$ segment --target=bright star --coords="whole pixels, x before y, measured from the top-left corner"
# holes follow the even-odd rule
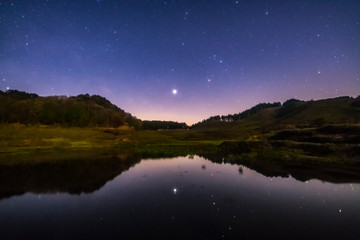
[[[173,190],[174,194],[178,193],[177,192],[177,189],[175,187]]]
[[[177,93],[177,89],[173,89],[172,92],[173,95],[176,95]]]

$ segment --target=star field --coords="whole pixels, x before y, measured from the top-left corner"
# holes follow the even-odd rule
[[[240,112],[260,102],[284,101],[290,98],[296,98],[304,100],[327,98],[346,95],[357,97],[360,93],[360,1],[174,1],[121,1],[99,0],[59,1],[5,0],[0,2],[0,90],[15,89],[45,95],[76,95],[85,93],[102,95],[126,111],[142,119],[151,119],[184,121],[191,124],[213,115]]]

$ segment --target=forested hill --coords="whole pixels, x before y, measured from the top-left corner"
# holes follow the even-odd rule
[[[199,127],[204,128],[218,126],[221,126],[216,123],[239,122],[249,121],[258,122],[262,125],[284,125],[288,124],[303,125],[315,125],[349,123],[360,123],[360,96],[354,98],[345,96],[345,97],[330,98],[330,99],[304,101],[293,99],[288,100],[282,104],[278,102],[272,103],[262,103],[240,113],[219,116],[213,116],[198,123],[191,126],[195,128]]]
[[[15,90],[11,90],[4,92],[0,91],[0,123],[42,124],[51,125],[55,124],[67,126],[82,126],[118,127],[125,125],[139,129],[141,128],[141,120],[139,120],[110,102],[106,98],[96,95],[84,94],[72,97],[60,96],[41,97],[36,94],[23,92]]]

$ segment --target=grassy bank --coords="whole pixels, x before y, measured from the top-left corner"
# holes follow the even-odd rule
[[[315,128],[300,128],[268,130],[259,128],[257,122],[253,121],[247,124],[233,123],[217,123],[204,129],[180,130],[137,131],[127,128],[90,128],[47,126],[42,125],[36,126],[28,126],[17,124],[6,124],[0,125],[0,163],[5,164],[18,161],[22,162],[27,161],[35,162],[44,159],[50,159],[54,160],[66,158],[70,159],[82,156],[103,155],[115,153],[135,153],[159,155],[177,155],[192,154],[204,152],[222,152],[240,155],[249,159],[267,156],[282,158],[304,158],[327,162],[359,160],[360,125],[331,125]]]
[[[286,177],[290,175],[300,180],[305,180],[316,178],[333,182],[360,182],[360,125],[353,124],[329,125],[318,127],[291,127],[261,128],[256,120],[247,124],[239,123],[216,123],[210,126],[189,130],[177,130],[137,131],[126,128],[87,128],[48,126],[28,126],[16,124],[0,125],[0,167],[4,168],[11,167],[23,167],[30,168],[38,166],[44,166],[58,168],[55,166],[80,166],[88,162],[99,164],[106,163],[109,159],[114,162],[129,159],[166,158],[184,156],[199,155],[211,161],[221,163],[225,162],[249,167],[267,176],[281,176]]]
[[[207,139],[201,136],[203,135],[189,137],[189,132],[185,130],[157,131],[137,131],[129,129],[101,128],[87,128],[69,127],[47,126],[42,125],[36,126],[28,126],[17,124],[4,124],[0,126],[0,164],[9,164],[12,162],[33,162],[44,161],[44,159],[50,159],[54,160],[68,158],[85,157],[95,155],[99,156],[114,153],[127,153],[142,152],[157,153],[174,151],[178,153],[182,152],[190,146],[218,145],[223,140]]]

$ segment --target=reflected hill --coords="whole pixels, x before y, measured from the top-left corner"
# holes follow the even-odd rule
[[[29,192],[34,193],[67,193],[72,194],[91,193],[98,190],[105,185],[105,184],[137,164],[141,162],[141,160],[149,158],[169,158],[188,155],[187,151],[182,152],[176,151],[168,151],[158,151],[135,153],[129,154],[117,153],[103,154],[84,157],[74,158],[50,160],[44,159],[37,163],[30,161],[28,165],[24,163],[11,165],[0,165],[0,200],[14,196],[21,195]]]
[[[99,189],[111,180],[123,172],[127,170],[141,161],[141,157],[121,155],[116,155],[109,157],[103,157],[92,159],[76,159],[57,161],[53,162],[49,161],[36,164],[27,164],[7,166],[0,166],[0,199],[2,199],[17,195],[21,195],[28,192],[37,193],[47,193],[66,192],[72,194],[90,193]]]
[[[335,183],[360,183],[360,159],[356,156],[357,149],[347,149],[348,158],[331,162],[312,156],[296,155],[283,149],[276,143],[250,142],[226,142],[217,147],[207,148],[180,148],[173,146],[158,148],[131,154],[123,154],[113,153],[106,155],[59,160],[53,161],[49,160],[36,163],[29,160],[29,164],[0,165],[0,200],[25,193],[67,193],[72,194],[91,193],[99,189],[119,175],[147,158],[155,159],[168,158],[191,155],[197,155],[215,163],[228,163],[246,167],[255,171],[267,177],[292,177],[300,181],[305,181],[313,179]]]
[[[276,150],[271,144],[259,142],[249,143],[234,143],[225,143],[221,145],[220,150],[216,152],[198,153],[198,155],[213,162],[220,163],[225,163],[236,164],[240,166],[244,166],[257,172],[267,177],[292,177],[299,181],[307,181],[312,179],[316,179],[327,182],[336,183],[360,183],[360,161],[358,153],[358,149],[353,149],[349,148],[347,152],[348,155],[346,159],[342,152],[334,156],[333,162],[328,159],[319,157],[293,154],[293,152],[286,151],[275,144]],[[323,149],[318,149],[318,151],[323,151]]]

